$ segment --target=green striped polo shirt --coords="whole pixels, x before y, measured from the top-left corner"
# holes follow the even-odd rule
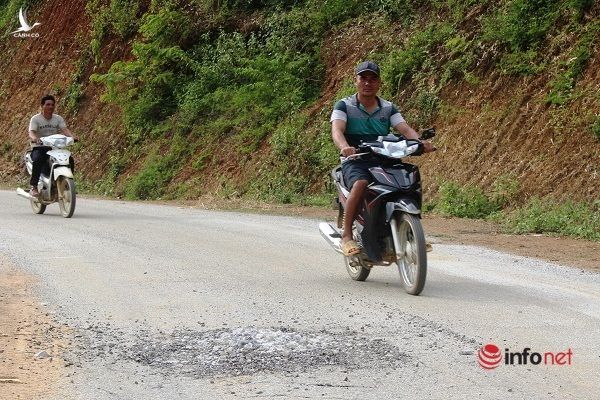
[[[357,94],[353,95],[342,99],[335,104],[330,121],[339,120],[343,120],[347,122],[345,133],[346,140],[350,146],[358,146],[361,141],[372,141],[376,140],[378,136],[384,136],[389,134],[390,129],[405,121],[395,105],[377,96],[378,107],[373,112],[369,113],[359,101]]]

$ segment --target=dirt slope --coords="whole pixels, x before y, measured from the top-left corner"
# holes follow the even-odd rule
[[[588,130],[595,111],[600,109],[600,48],[595,46],[593,55],[576,88],[584,94],[565,107],[552,107],[543,102],[551,76],[545,75],[518,78],[503,76],[493,69],[483,68],[478,72],[480,83],[474,86],[464,82],[448,86],[442,93],[443,108],[434,122],[440,134],[436,141],[440,151],[416,162],[426,166],[423,170],[427,190],[435,190],[441,182],[449,179],[489,187],[501,175],[520,181],[520,198],[551,194],[557,197],[591,201],[600,198],[600,142]],[[37,29],[41,37],[22,39],[4,37],[0,43],[1,93],[5,104],[0,110],[0,179],[6,180],[19,174],[21,153],[27,148],[26,129],[30,116],[38,111],[38,100],[43,93],[54,93],[63,98],[89,41],[90,20],[85,11],[85,2],[78,0],[61,1],[49,0],[40,3],[29,11],[29,20],[43,23]],[[114,61],[130,58],[131,43],[110,36],[103,42],[100,66],[90,61],[83,64],[83,96],[76,113],[64,113],[59,105],[58,110],[83,140],[77,149],[77,167],[88,181],[96,181],[108,173],[111,149],[128,146],[118,107],[100,103],[101,88],[87,80],[93,72],[106,72]],[[322,57],[326,70],[320,99],[305,110],[318,124],[326,119],[337,92],[357,61],[381,47],[380,33],[364,25],[350,25],[331,34],[324,42]],[[265,161],[270,151],[266,140],[255,154],[232,157],[226,142],[214,144],[209,160],[218,170],[195,171],[186,164],[169,185],[174,189],[181,182],[197,179],[204,193],[218,189],[228,180],[234,188],[260,176],[262,170],[272,167]],[[144,158],[145,152],[140,150],[118,179],[122,182],[137,171]],[[310,178],[312,191],[323,190],[325,180],[306,165],[303,170]],[[203,146],[193,157],[197,157],[207,150]],[[402,107],[405,99],[394,99]]]

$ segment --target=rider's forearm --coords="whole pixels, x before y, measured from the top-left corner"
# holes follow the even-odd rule
[[[332,123],[332,138],[336,146],[341,150],[345,148],[350,147],[345,137],[344,133],[346,129],[346,122],[342,120],[333,120]]]
[[[40,139],[34,131],[28,131],[28,135],[31,141],[36,142]]]
[[[344,133],[336,129],[332,129],[332,137],[335,144],[338,148],[338,149],[342,150],[343,148],[350,147],[345,138]]]
[[[397,132],[403,135],[406,139],[410,139],[417,140],[419,139],[419,136],[417,132],[405,122],[403,122],[398,125],[394,128]]]
[[[73,135],[72,134],[68,128],[64,128],[61,130],[64,135],[69,137],[73,137]]]

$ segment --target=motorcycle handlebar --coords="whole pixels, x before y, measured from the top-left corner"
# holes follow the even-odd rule
[[[419,140],[407,139],[403,139],[409,142],[415,142],[419,144],[419,148],[415,153],[411,154],[417,156],[423,154],[424,150],[424,146],[421,141],[427,140],[432,138],[436,136],[436,131],[434,127],[431,127],[422,131]],[[344,157],[344,161],[346,161],[361,157],[362,156],[372,154],[374,153],[370,146],[367,144],[360,144],[357,149],[357,153]]]
[[[369,152],[363,152],[357,153],[344,157],[343,162],[355,159],[356,158],[358,158],[364,155],[367,155],[372,153],[372,151],[367,151]],[[364,146],[360,146],[363,147],[364,149]]]

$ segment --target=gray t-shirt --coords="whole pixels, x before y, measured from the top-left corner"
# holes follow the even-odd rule
[[[57,114],[53,114],[49,120],[44,117],[42,113],[40,113],[33,116],[30,121],[29,127],[29,131],[34,131],[38,137],[45,137],[56,134],[60,134],[62,129],[67,127],[65,120],[61,116]],[[33,147],[40,146],[36,144],[32,144]]]

